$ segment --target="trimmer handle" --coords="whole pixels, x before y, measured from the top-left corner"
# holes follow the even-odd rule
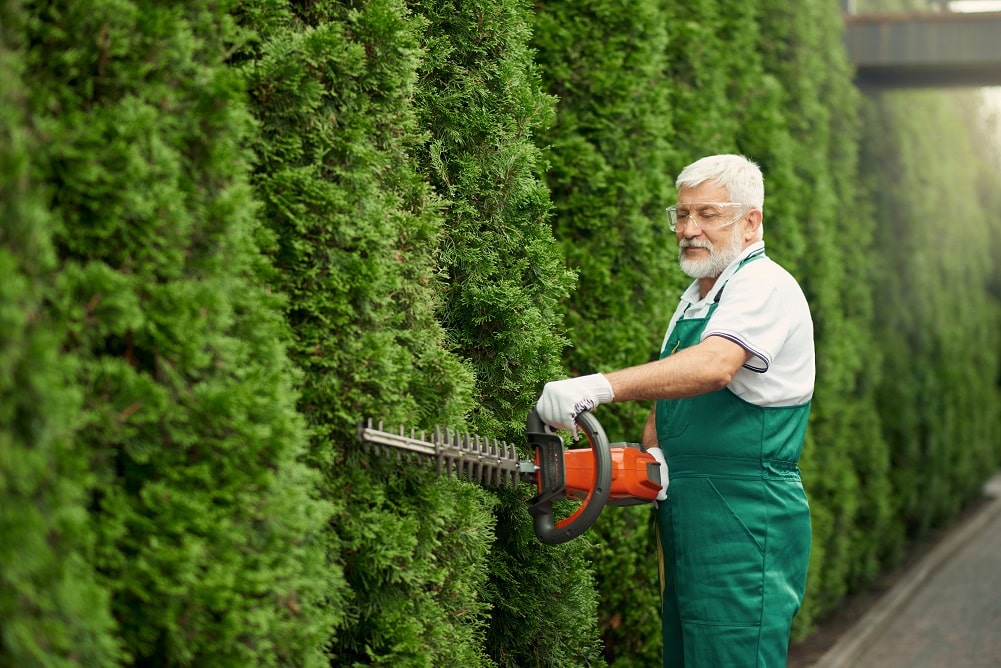
[[[563,439],[549,429],[533,407],[528,416],[526,430],[529,445],[535,449],[535,463],[538,468],[537,477],[538,494],[529,501],[529,511],[534,518],[535,531],[540,541],[546,544],[560,544],[580,536],[591,527],[606,505],[611,491],[612,463],[609,441],[601,425],[590,412],[582,412],[575,420],[590,445],[594,456],[594,481],[586,498],[572,515],[554,524],[553,519],[553,501],[565,498],[566,478]]]

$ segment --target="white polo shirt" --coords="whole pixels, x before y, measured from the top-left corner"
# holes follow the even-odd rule
[[[698,280],[694,281],[683,295],[670,323],[662,345],[662,351],[678,319],[704,318],[720,290],[724,293],[701,335],[701,341],[710,336],[722,336],[742,346],[753,356],[734,376],[728,388],[744,401],[761,406],[787,406],[804,404],[812,398],[815,380],[815,359],[813,325],[808,303],[798,283],[790,273],[767,257],[751,261],[735,273],[741,261],[754,252],[765,247],[761,240],[747,248],[721,275],[705,298],[700,298]]]

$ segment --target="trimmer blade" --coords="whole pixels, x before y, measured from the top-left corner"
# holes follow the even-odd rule
[[[516,488],[521,470],[519,455],[516,446],[501,441],[455,431],[446,427],[435,427],[430,439],[424,431],[418,433],[412,429],[408,432],[403,428],[395,430],[386,430],[381,422],[375,428],[373,419],[369,420],[358,425],[358,436],[360,441],[377,454],[395,456],[401,464],[431,463],[439,475],[455,476],[488,487]]]

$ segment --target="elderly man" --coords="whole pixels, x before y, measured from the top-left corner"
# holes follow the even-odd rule
[[[764,186],[759,166],[741,155],[713,155],[688,165],[677,178],[678,205],[668,208],[669,228],[678,235],[680,267],[695,280],[683,295],[668,327],[659,361],[615,371],[547,383],[536,405],[542,420],[555,427],[572,429],[575,415],[607,401],[655,401],[641,439],[662,464],[665,484],[657,505],[662,580],[664,667],[785,667],[791,623],[804,594],[811,539],[809,508],[798,470],[814,386],[815,366],[812,320],[807,302],[795,278],[765,255],[762,229]]]

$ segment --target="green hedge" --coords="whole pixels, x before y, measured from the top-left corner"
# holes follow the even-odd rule
[[[31,162],[41,143],[27,129],[20,83],[24,80],[23,37],[26,17],[4,5],[0,10],[0,80],[8,83],[0,91],[0,200],[4,202],[0,216],[0,400],[0,650],[0,665],[32,666],[109,665],[119,656],[107,591],[100,582],[92,560],[96,540],[88,513],[88,498],[94,489],[87,451],[74,445],[73,435],[84,393],[72,383],[74,365],[60,355],[61,329],[46,310],[45,301],[57,263],[52,242],[53,220],[46,207],[44,182],[31,177]]]
[[[240,56],[260,128],[254,183],[262,203],[261,219],[272,234],[273,285],[288,296],[285,313],[293,335],[292,352],[301,377],[300,410],[310,423],[311,462],[323,472],[322,494],[338,503],[325,539],[332,584],[327,603],[335,618],[327,652],[334,665],[483,665],[486,606],[479,594],[487,578],[484,557],[493,536],[492,499],[485,492],[372,457],[355,443],[355,425],[367,417],[416,428],[461,421],[471,406],[472,375],[467,364],[451,351],[447,335],[435,317],[446,287],[435,261],[444,222],[442,201],[419,176],[412,155],[423,144],[413,105],[423,22],[409,15],[400,2],[375,2],[353,9],[334,3],[300,8],[245,3],[242,18],[259,36]]]
[[[999,306],[1001,295],[998,155],[972,93],[858,94],[841,43],[841,17],[830,2],[626,0],[529,4],[520,0],[180,3],[85,0],[71,3],[7,2],[0,16],[0,190],[5,204],[0,231],[0,530],[0,665],[642,666],[658,662],[660,647],[655,549],[648,508],[609,508],[585,538],[554,548],[535,540],[525,502],[532,491],[494,492],[370,453],[357,442],[356,424],[367,417],[421,429],[443,423],[523,445],[524,418],[546,380],[645,362],[656,355],[664,327],[685,284],[664,218],[677,170],[700,155],[735,150],[758,160],[766,174],[765,226],[769,252],[800,279],[811,301],[817,330],[818,384],[802,469],[813,511],[814,539],[808,594],[793,635],[805,637],[840,600],[898,562],[908,542],[947,522],[972,501],[1001,461]],[[598,413],[613,440],[636,440],[648,406],[614,405]]]
[[[76,625],[98,631],[114,625],[114,637],[97,636],[78,652],[60,635],[78,631],[54,628],[46,653],[25,653],[26,644],[3,641],[4,663],[16,665],[110,665],[111,648],[121,646],[125,663],[240,665],[318,664],[327,613],[318,603],[325,587],[319,530],[329,513],[326,502],[314,498],[316,474],[296,461],[304,445],[303,421],[296,411],[277,302],[254,277],[261,260],[254,243],[254,201],[246,179],[251,129],[241,77],[222,61],[237,36],[223,6],[75,1],[15,10],[19,53],[23,62],[17,94],[32,152],[26,178],[50,222],[52,264],[33,287],[59,363],[47,373],[52,393],[36,408],[51,421],[46,438],[24,442],[37,458],[50,440],[48,467],[85,486],[82,500],[66,478],[66,514],[81,500],[87,513],[78,517],[64,567],[79,568],[80,604],[93,607]],[[59,531],[43,533],[51,550],[60,553]],[[68,462],[58,458],[57,437],[72,448]],[[31,557],[13,553],[3,572]],[[87,593],[94,570],[101,589]],[[45,259],[45,226],[37,239]],[[61,596],[57,579],[50,596]],[[45,644],[48,630],[33,639]],[[18,629],[6,618],[3,629]]]
[[[560,373],[560,355],[565,343],[557,303],[573,286],[573,276],[563,265],[549,225],[551,202],[541,175],[546,164],[534,140],[536,131],[551,123],[554,100],[543,93],[529,43],[532,16],[521,0],[476,0],[462,3],[434,1],[411,5],[415,13],[426,21],[415,106],[427,139],[414,157],[423,175],[447,204],[444,233],[438,245],[438,266],[447,287],[438,315],[456,351],[473,369],[475,406],[467,421],[473,431],[524,445],[525,419],[543,383]],[[596,597],[584,558],[585,544],[581,541],[550,550],[535,539],[524,502],[529,490],[498,496],[496,539],[483,567],[491,574],[484,596],[492,607],[486,649],[497,666],[581,666],[596,661]]]
[[[897,296],[895,303],[877,311],[874,334],[884,353],[884,372],[877,394],[884,433],[892,448],[894,501],[899,525],[913,538],[945,523],[980,495],[984,477],[998,465],[1001,434],[999,427],[998,379],[999,357],[997,335],[1000,311],[997,293],[988,289],[997,276],[998,223],[993,211],[1001,184],[996,168],[997,156],[987,151],[983,119],[978,117],[979,101],[976,92],[945,93],[914,91],[872,95],[867,102],[866,155],[885,178],[871,182],[876,217],[875,245],[882,250],[882,289]],[[933,127],[940,141],[922,140]],[[937,153],[948,136],[949,150],[945,156]]]

